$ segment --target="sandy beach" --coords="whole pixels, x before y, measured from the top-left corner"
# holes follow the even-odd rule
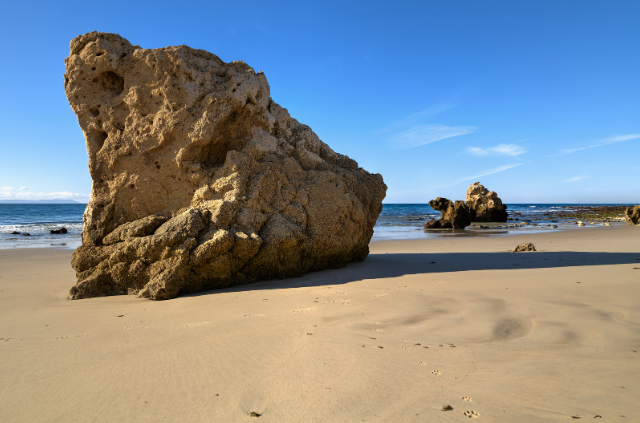
[[[0,251],[0,422],[411,422],[458,421],[543,422],[582,419],[615,422],[640,422],[640,227],[615,226],[497,237],[450,238],[371,242],[371,254],[364,262],[292,279],[264,282],[157,302],[126,296],[66,300],[76,276],[70,266],[71,250],[21,249]],[[522,242],[534,242],[539,252],[507,253]]]

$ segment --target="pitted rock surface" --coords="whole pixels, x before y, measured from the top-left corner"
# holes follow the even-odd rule
[[[85,136],[93,187],[84,218],[83,244],[72,255],[78,281],[69,293],[71,299],[120,294],[135,294],[157,300],[174,298],[177,294],[268,279],[298,276],[309,271],[340,267],[366,258],[374,226],[387,190],[381,175],[368,173],[353,160],[332,150],[307,126],[299,123],[270,98],[270,88],[265,75],[240,61],[225,63],[212,53],[183,46],[149,49],[134,46],[119,35],[93,32],[72,39],[70,56],[66,59],[65,92]]]
[[[465,202],[469,208],[471,215],[471,220],[477,222],[506,222],[508,217],[507,210],[507,206],[503,204],[496,192],[490,191],[478,182],[470,185],[467,191]]]

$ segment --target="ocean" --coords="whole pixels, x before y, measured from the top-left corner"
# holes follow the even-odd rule
[[[83,224],[82,216],[86,205],[82,204],[0,204],[0,249],[15,248],[45,247],[76,248],[81,245],[81,235]],[[514,233],[509,229],[500,229],[479,231],[465,230],[433,230],[425,232],[422,228],[424,221],[439,217],[440,213],[431,208],[428,204],[385,204],[374,229],[374,239],[430,238],[448,236],[493,236]],[[576,204],[507,204],[509,215],[514,216],[518,213],[518,219],[541,225],[519,228],[517,232],[528,231],[562,230],[563,220],[549,220],[548,214],[570,211]],[[50,230],[59,229],[65,227],[69,233],[57,235],[50,234]],[[589,204],[583,206],[603,206],[603,204]],[[552,228],[550,223],[557,223],[558,228]],[[31,236],[23,236],[22,233],[29,233]],[[10,234],[15,231],[21,235]]]

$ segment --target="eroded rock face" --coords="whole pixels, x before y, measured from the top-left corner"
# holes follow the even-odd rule
[[[85,136],[93,185],[90,200],[84,215],[83,245],[74,252],[72,264],[79,280],[70,293],[71,299],[118,294],[136,294],[153,299],[166,299],[188,292],[267,279],[298,276],[308,271],[339,267],[365,258],[386,190],[382,177],[359,168],[355,161],[330,149],[308,126],[299,123],[270,98],[270,89],[264,74],[239,61],[226,63],[211,53],[182,46],[145,50],[114,34],[92,32],[73,39],[66,63],[65,92]]]
[[[625,211],[625,219],[628,224],[636,225],[640,225],[640,206],[636,205],[633,207],[628,207]]]
[[[470,210],[472,221],[479,222],[506,222],[508,217],[507,210],[507,206],[503,204],[501,200],[494,191],[489,191],[482,185],[478,182],[469,185],[465,201]]]
[[[468,206],[462,201],[457,200],[453,202],[447,198],[438,197],[435,199],[430,201],[429,204],[432,208],[442,213],[441,218],[437,220],[432,220],[424,223],[424,229],[452,228],[457,229],[462,229],[471,224],[470,212]]]

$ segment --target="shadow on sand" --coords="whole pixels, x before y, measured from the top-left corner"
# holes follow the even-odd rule
[[[638,275],[640,279],[640,253],[565,252],[537,252],[515,253],[506,252],[452,253],[410,253],[388,254],[370,254],[364,262],[351,264],[343,268],[312,272],[299,277],[280,280],[262,281],[250,284],[221,289],[210,290],[192,294],[181,294],[182,297],[200,296],[225,292],[236,292],[273,289],[281,289],[342,284],[369,279],[392,278],[408,275],[486,270],[523,269],[540,269],[585,266],[598,266],[628,264],[638,269]]]

